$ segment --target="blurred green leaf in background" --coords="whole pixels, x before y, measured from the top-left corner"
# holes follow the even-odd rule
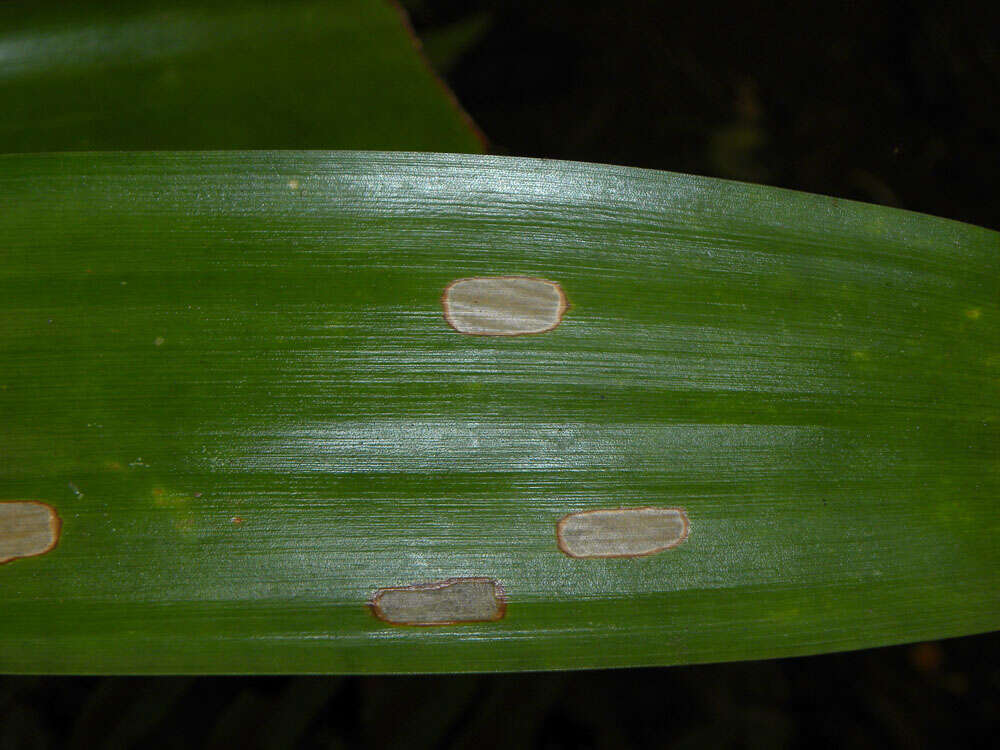
[[[375,149],[477,152],[484,146],[477,130],[421,57],[399,9],[379,0],[293,0],[289,2],[234,2],[230,0],[129,0],[113,3],[91,0],[68,2],[17,0],[0,4],[0,152],[126,149],[245,149],[252,148]]]

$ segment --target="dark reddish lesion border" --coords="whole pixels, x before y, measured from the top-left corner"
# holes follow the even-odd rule
[[[640,507],[618,508],[603,508],[584,511],[571,512],[562,517],[556,524],[556,539],[559,550],[567,556],[574,559],[615,559],[647,557],[678,546],[688,539],[690,528],[690,521],[685,508],[674,507],[642,506]],[[679,513],[684,524],[682,533],[677,540],[667,545],[661,546],[648,551],[634,554],[579,555],[571,553],[564,544],[562,536],[563,528],[569,519],[578,516],[596,513],[629,512],[644,511],[644,510],[667,511],[675,511]]]
[[[391,625],[402,626],[431,627],[470,624],[499,621],[505,617],[507,606],[506,592],[499,580],[487,577],[454,577],[438,581],[403,586],[385,587],[377,589],[368,604],[373,615],[381,621]],[[497,603],[497,613],[491,618],[475,620],[458,620],[427,622],[414,622],[390,620],[385,617],[378,603],[383,595],[390,592],[403,591],[419,591],[436,590],[448,587],[457,583],[492,583],[494,590],[494,596]]]
[[[0,501],[0,504],[17,504],[24,505],[28,504],[37,505],[44,507],[49,511],[49,522],[52,535],[52,542],[43,550],[26,555],[22,555],[5,559],[0,559],[0,565],[2,565],[17,560],[40,556],[47,554],[57,547],[61,538],[62,524],[62,520],[55,508],[51,505],[42,501],[32,500],[8,500],[4,501]]]
[[[465,277],[453,280],[445,288],[440,298],[442,308],[445,321],[454,331],[462,335],[486,337],[511,337],[543,334],[551,331],[560,325],[570,306],[565,292],[560,283],[543,278],[520,275],[505,275],[501,276],[483,276]],[[559,305],[556,320],[550,327],[540,330],[509,333],[496,333],[470,332],[459,329],[451,317],[449,307],[446,301],[450,290],[459,283],[469,281],[498,280],[508,280],[513,279],[535,281],[555,287],[559,295]]]

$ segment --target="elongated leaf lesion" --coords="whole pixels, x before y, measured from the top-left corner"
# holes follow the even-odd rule
[[[45,554],[53,549],[58,542],[61,529],[61,520],[53,507],[39,501],[0,501],[0,565],[17,559]]]

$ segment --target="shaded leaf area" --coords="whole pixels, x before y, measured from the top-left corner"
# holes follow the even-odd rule
[[[501,676],[328,678],[82,678],[53,680],[19,677],[0,678],[0,748],[224,748],[392,748],[473,750],[496,747],[609,749],[631,747],[808,749],[826,747],[923,749],[945,746],[974,746],[989,739],[1000,704],[1000,667],[981,658],[984,649],[997,649],[996,634],[850,654],[756,663],[570,674],[530,674]]]
[[[634,165],[761,182],[914,209],[991,226],[1000,225],[994,186],[1000,148],[996,112],[1000,110],[1000,7],[996,3],[870,2],[861,4],[757,3],[676,4],[645,0],[581,3],[565,0],[544,3],[516,0],[498,5],[487,0],[407,0],[419,32],[435,50],[440,38],[451,55],[440,61],[458,95],[501,152]]]
[[[296,0],[282,3],[184,0],[62,2],[51,0],[17,0],[0,4],[0,152],[117,149],[177,149],[295,147],[322,148],[372,148],[473,152],[482,148],[474,127],[423,59],[401,13],[389,2],[362,0]]]

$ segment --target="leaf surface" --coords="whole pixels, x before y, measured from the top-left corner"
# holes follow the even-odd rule
[[[127,149],[344,148],[373,148],[463,152],[481,152],[483,145],[474,126],[419,55],[417,41],[409,36],[401,11],[382,0],[294,0],[282,3],[167,0],[109,3],[105,0],[17,2],[0,4],[0,152]]]
[[[1000,627],[1000,399],[1000,235],[990,230],[897,210],[751,185],[619,167],[497,157],[369,152],[84,153],[0,158],[0,499],[51,503],[63,522],[56,549],[0,566],[0,670],[11,672],[446,672],[673,664],[815,653],[986,631]],[[441,294],[457,278],[524,276],[557,282],[569,305],[557,327],[533,336],[465,336],[443,320]],[[559,551],[555,524],[572,512],[637,507],[681,508],[691,524],[681,544],[641,558],[577,559]],[[433,627],[396,626],[376,619],[366,605],[377,590],[463,578],[496,579],[507,597],[503,619]]]

